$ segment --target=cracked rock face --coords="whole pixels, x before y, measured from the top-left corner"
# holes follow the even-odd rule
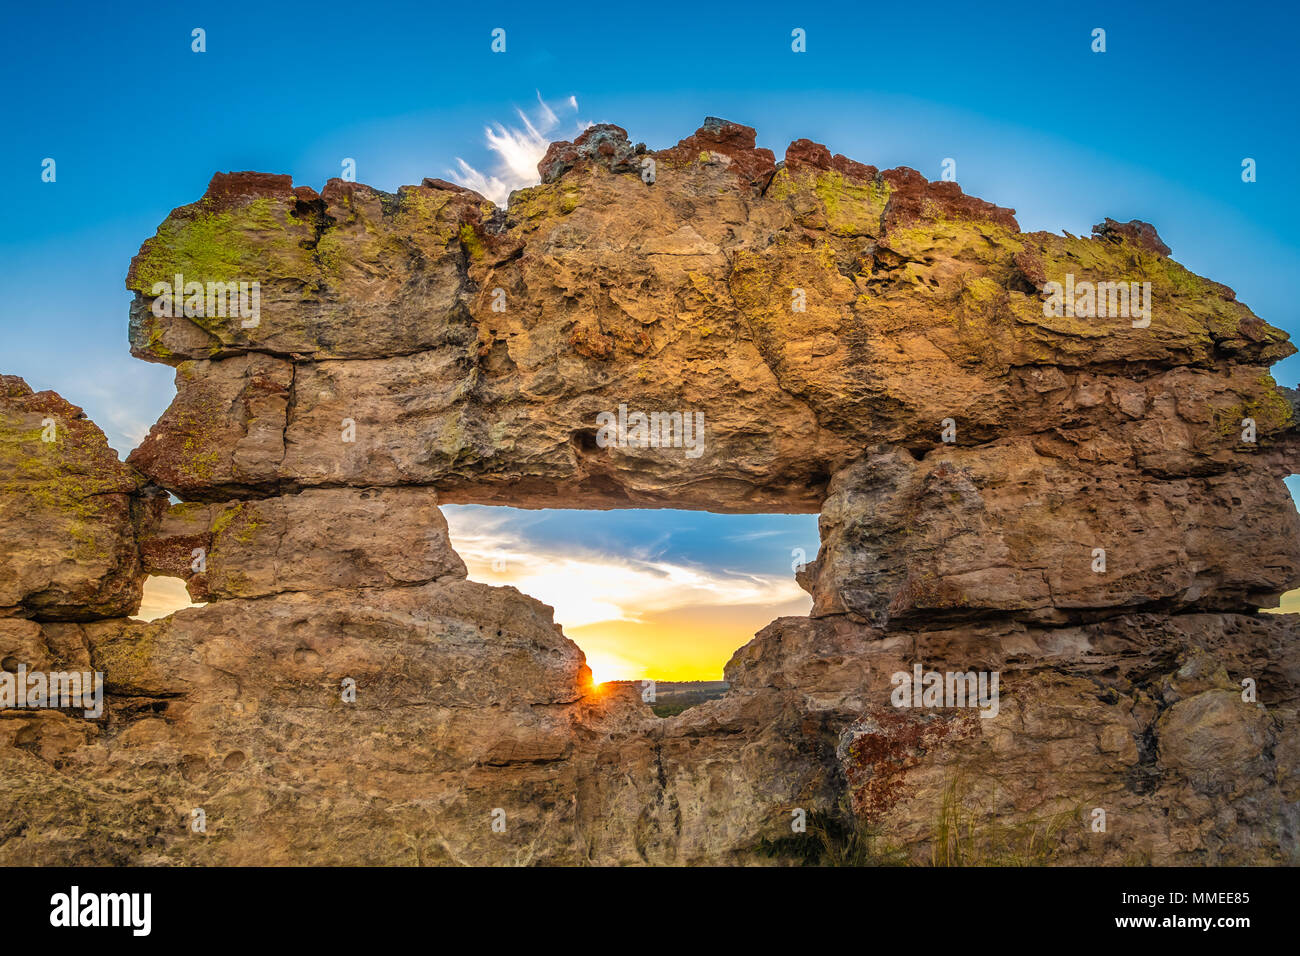
[[[465,564],[452,548],[435,493],[424,489],[395,487],[370,489],[310,489],[299,494],[214,504],[195,503],[172,506],[158,527],[142,538],[141,545],[147,572],[184,578],[192,598],[197,601],[239,597],[259,597],[286,592],[398,587],[466,578]],[[327,516],[329,533],[322,537],[321,516]]]
[[[971,449],[943,448],[918,461],[897,447],[877,446],[835,477],[821,515],[822,552],[804,578],[815,598],[814,615],[848,614],[871,624],[928,623],[996,614],[1057,623],[1147,607],[1240,609],[1271,605],[1300,575],[1295,545],[1300,533],[1300,517],[1281,479],[1290,472],[1277,453],[1257,454],[1221,472],[1190,455],[1182,474],[1159,477],[1110,458],[1114,431],[1102,437],[1057,434],[1009,439]]]
[[[137,493],[144,484],[139,475],[119,461],[99,428],[85,418],[83,411],[50,391],[35,393],[19,377],[0,375],[0,618],[25,617],[54,620],[73,620],[124,615],[133,612],[140,602],[142,578],[134,531],[146,506]]]
[[[432,484],[446,502],[498,502],[531,507],[669,505],[728,511],[816,511],[832,476],[874,443],[933,448],[946,419],[954,419],[959,447],[1056,430],[1110,429],[1117,417],[1186,434],[1146,434],[1147,455],[1170,454],[1173,442],[1214,443],[1207,455],[1231,456],[1221,432],[1251,411],[1264,445],[1291,421],[1266,368],[1293,349],[1222,286],[1197,277],[1158,251],[1140,229],[1107,228],[1091,239],[1020,233],[1012,214],[904,169],[881,172],[800,147],[780,169],[758,176],[752,131],[727,133],[716,123],[672,149],[644,154],[657,162],[653,186],[613,154],[577,147],[573,167],[540,186],[516,192],[504,214],[463,190],[423,184],[391,195],[334,179],[317,200],[279,176],[219,175],[203,199],[174,213],[131,265],[133,353],[177,366],[177,400],[132,460],[184,498],[229,497],[317,485]],[[707,425],[700,457],[597,446],[597,416],[626,404],[630,412],[703,412]],[[1044,317],[1044,287],[1069,275],[1081,281],[1151,282],[1151,325],[1139,329],[1127,318]],[[262,289],[258,322],[211,314],[156,318],[155,283],[174,284],[176,274],[200,284],[258,280]],[[355,441],[339,453],[344,420],[355,422]],[[1180,373],[1175,395],[1159,376]]]
[[[1300,524],[1282,479],[1297,468],[1295,413],[1267,369],[1294,348],[1223,286],[1185,270],[1148,223],[1105,220],[1089,238],[1020,232],[1013,213],[906,169],[878,170],[798,139],[778,162],[748,128],[714,118],[671,149],[652,151],[609,124],[547,151],[539,186],[514,192],[506,209],[433,178],[391,194],[334,179],[319,193],[275,174],[217,174],[202,199],[171,213],[128,271],[132,353],[176,367],[177,398],[124,466],[78,409],[7,376],[0,397],[0,660],[5,670],[95,669],[106,675],[103,715],[35,708],[0,710],[0,861],[98,863],[670,863],[837,862],[1298,863],[1297,617],[1257,613],[1300,582]],[[811,616],[774,621],[731,659],[728,696],[659,721],[629,684],[593,688],[583,657],[539,603],[515,590],[472,583],[448,539],[439,501],[600,508],[673,506],[735,512],[821,512],[822,551],[798,576],[815,600]],[[995,700],[898,703],[899,687],[926,672],[997,676]],[[199,606],[151,623],[130,620],[145,573],[182,577]],[[698,441],[610,442],[601,424],[658,411],[668,439],[701,414]],[[1054,296],[1092,283],[1094,306],[1052,310]],[[793,810],[815,825],[792,831]]]

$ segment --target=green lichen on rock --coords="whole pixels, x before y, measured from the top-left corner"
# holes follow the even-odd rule
[[[0,535],[0,562],[6,573],[0,589],[12,596],[0,605],[30,603],[33,610],[58,618],[81,619],[128,612],[139,585],[130,498],[141,486],[141,478],[119,460],[101,431],[83,416],[80,409],[50,392],[34,393],[17,377],[2,376],[0,384],[0,508],[11,536]]]
[[[485,247],[470,223],[464,223],[459,226],[458,236],[471,261],[479,261],[485,257]]]
[[[225,508],[213,521],[211,528],[211,532],[215,538],[221,536],[242,513],[245,506],[243,502],[238,502]]]
[[[939,215],[921,224],[890,227],[882,245],[902,256],[921,258],[933,253],[940,253],[951,258],[978,263],[1009,262],[1011,256],[1025,248],[1025,243],[1020,235],[997,223],[987,220],[958,218]]]
[[[836,171],[825,171],[818,174],[813,188],[826,210],[828,228],[831,233],[844,236],[874,236],[880,234],[880,225],[891,189],[884,181],[872,181],[865,183],[854,183]]]
[[[146,241],[133,263],[127,287],[150,297],[156,283],[172,284],[177,273],[189,281],[209,282],[250,281],[263,273],[268,263],[266,237],[285,233],[289,227],[285,205],[261,196],[241,206],[214,209],[207,200],[177,211],[160,225],[157,235]]]
[[[784,166],[775,172],[766,192],[767,198],[780,202],[784,202],[793,196],[798,190],[788,170]]]
[[[1242,400],[1226,406],[1213,407],[1212,411],[1215,431],[1221,436],[1234,442],[1239,441],[1248,421],[1252,422],[1258,439],[1275,435],[1290,427],[1294,418],[1293,408],[1278,388],[1271,374],[1263,373],[1256,382],[1258,389],[1254,394],[1235,396]]]
[[[159,650],[159,637],[168,625],[165,621],[152,622],[130,621],[121,623],[120,631],[96,637],[91,648],[92,661],[97,669],[103,672],[105,689],[110,694],[131,695],[157,695],[174,693],[181,689],[181,684],[174,676],[163,672]]]
[[[577,188],[571,185],[566,185],[561,195],[559,205],[559,209],[562,214],[567,215],[577,209],[581,203],[581,193]]]
[[[822,228],[834,236],[847,237],[878,236],[891,191],[890,185],[882,180],[855,181],[834,170],[816,170],[782,167],[776,171],[766,192],[766,198],[792,205],[798,221],[811,227]]]
[[[165,335],[165,326],[158,317],[149,312],[142,317],[143,343],[136,346],[140,350],[145,351],[158,358],[165,361],[173,357],[175,353],[167,347],[164,341]]]

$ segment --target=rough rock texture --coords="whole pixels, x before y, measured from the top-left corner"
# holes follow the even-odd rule
[[[470,191],[431,178],[393,194],[333,179],[319,194],[280,175],[219,173],[199,202],[175,210],[130,266],[132,352],[176,367],[177,398],[123,467],[76,408],[3,379],[0,664],[104,671],[108,709],[92,721],[70,711],[0,710],[0,862],[375,863],[1300,863],[1300,667],[1295,616],[1259,614],[1300,581],[1300,523],[1281,479],[1298,468],[1294,404],[1267,371],[1294,348],[1222,286],[1183,269],[1148,223],[1105,220],[1090,238],[1021,232],[1012,213],[906,169],[880,171],[798,139],[778,164],[748,127],[714,119],[672,148],[653,152],[608,124],[547,151],[539,186],[515,192],[503,211]],[[778,619],[732,658],[728,696],[659,721],[629,684],[593,688],[582,655],[534,599],[468,581],[437,506],[440,501],[575,507],[678,506],[724,511],[821,511],[822,551],[798,576],[815,600],[811,617]],[[917,669],[999,676],[996,715],[950,700],[899,707],[896,676]],[[598,414],[702,413],[703,447],[606,443]],[[1047,311],[1055,283],[1150,283],[1150,317]],[[148,624],[131,619],[144,573],[180,576],[203,606]],[[260,284],[256,315],[229,307],[240,282]],[[37,447],[48,410],[67,422],[62,443]],[[168,315],[162,291],[195,282]]]
[[[431,490],[409,488],[378,488],[374,489],[311,489],[300,494],[211,505],[188,503],[171,507],[159,526],[142,537],[142,553],[148,573],[184,578],[191,597],[197,601],[236,597],[259,597],[282,592],[394,587],[467,577],[465,566],[447,538],[447,526]],[[321,516],[328,516],[328,533],[322,537]]]
[[[15,616],[54,620],[120,616],[131,612],[139,604],[142,582],[140,560],[134,530],[148,506],[136,494],[145,484],[134,470],[122,464],[98,427],[85,418],[83,411],[52,392],[34,393],[21,378],[5,375],[0,376],[0,618]]]
[[[220,601],[149,624],[129,620],[44,625],[47,640],[75,649],[105,673],[110,708],[98,724],[58,712],[9,713],[0,725],[13,745],[3,751],[0,799],[7,833],[0,854],[2,862],[377,863],[577,863],[584,858],[572,827],[575,759],[583,737],[621,705],[616,697],[585,703],[576,688],[590,680],[580,651],[552,624],[550,609],[509,589],[457,581],[384,590],[323,591]],[[506,834],[493,833],[490,814],[498,807],[506,811]],[[206,833],[189,829],[195,808],[205,811]],[[356,702],[343,702],[343,680],[356,681]]]
[[[653,186],[612,154],[578,149],[572,169],[547,184],[516,192],[504,214],[466,192],[419,185],[392,195],[336,180],[310,202],[283,177],[218,176],[205,199],[175,212],[131,265],[133,352],[177,366],[177,400],[131,461],[184,498],[217,499],[319,485],[435,484],[444,502],[491,501],[527,506],[669,504],[729,511],[817,511],[830,477],[876,442],[931,449],[949,417],[961,447],[1013,436],[1101,428],[1132,415],[1149,455],[1176,454],[1162,427],[1223,461],[1234,456],[1223,435],[1243,407],[1255,413],[1262,448],[1291,420],[1265,368],[1292,348],[1222,286],[1200,279],[1123,229],[1091,239],[1020,233],[1011,213],[906,170],[876,171],[799,152],[760,192],[746,168],[771,156],[753,148],[753,131],[715,124],[656,158]],[[1083,278],[1152,282],[1152,325],[1137,330],[1128,319],[1045,318],[1040,288],[1068,273]],[[651,449],[597,447],[596,415],[624,404],[632,411],[704,412],[706,446],[698,459]],[[152,285],[179,274],[207,283],[257,278],[262,284],[260,325],[248,330],[237,317],[154,318]],[[339,441],[345,419],[355,423],[355,443]],[[623,134],[617,127],[598,127],[606,146]],[[1154,415],[1137,404],[1136,392],[1150,392]],[[231,179],[248,180],[245,194],[231,196]],[[688,146],[704,136],[714,149]]]
[[[1008,621],[923,631],[872,632],[842,617],[777,620],[734,657],[726,672],[738,695],[794,697],[796,708],[834,729],[834,735],[808,735],[806,745],[830,770],[804,755],[805,787],[830,779],[845,788],[851,808],[876,840],[879,857],[922,863],[1264,864],[1294,862],[1300,827],[1300,752],[1295,731],[1300,691],[1300,656],[1294,640],[1297,617],[1191,613],[1126,615],[1091,624],[1051,628]],[[917,664],[939,671],[997,670],[1001,675],[999,713],[989,720],[970,709],[917,710],[892,706],[890,676]],[[1258,702],[1243,702],[1241,681],[1248,677],[1258,685]],[[1092,830],[1096,810],[1105,811],[1106,832]],[[790,793],[791,805],[807,805],[804,793]]]
[[[931,623],[992,613],[1059,623],[1116,609],[1271,606],[1300,577],[1300,516],[1281,479],[1290,472],[1276,455],[1254,455],[1251,470],[1160,477],[1112,460],[1113,430],[1100,439],[1048,435],[1000,440],[975,449],[943,448],[918,461],[896,446],[876,446],[835,476],[821,515],[822,554],[806,573],[815,599],[814,616],[847,613],[864,622],[886,626],[902,621]],[[1098,547],[1105,551],[1105,571],[1094,567]]]

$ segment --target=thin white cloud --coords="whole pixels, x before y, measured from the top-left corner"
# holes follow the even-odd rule
[[[733,542],[744,542],[785,535],[790,533],[786,530],[765,530],[725,536],[725,540]]]
[[[489,173],[483,171],[457,156],[457,170],[447,172],[452,180],[479,193],[498,205],[505,206],[511,191],[540,183],[537,166],[552,141],[575,137],[590,124],[575,120],[573,132],[559,133],[562,122],[555,110],[537,92],[538,105],[531,118],[523,109],[516,109],[520,125],[511,126],[495,123],[485,128],[485,144],[496,156],[494,167]],[[578,104],[575,96],[571,96],[561,108],[577,114]]]
[[[88,418],[104,432],[110,446],[123,459],[144,440],[151,426],[161,415],[175,395],[173,368],[129,359],[104,361],[99,354],[77,353],[52,361],[28,363],[35,367],[26,379],[35,391],[50,389],[83,409]]]

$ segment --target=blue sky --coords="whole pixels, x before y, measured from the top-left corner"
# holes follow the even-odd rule
[[[130,258],[172,208],[197,199],[214,170],[280,171],[317,188],[354,157],[359,180],[389,190],[458,169],[457,158],[489,174],[499,159],[484,143],[487,124],[518,125],[517,107],[537,121],[539,95],[556,109],[555,138],[570,138],[581,122],[616,122],[655,148],[670,146],[712,114],[751,125],[780,158],[789,140],[805,136],[879,168],[907,164],[936,179],[944,157],[957,159],[957,178],[967,192],[1016,209],[1022,228],[1085,233],[1104,217],[1153,221],[1178,261],[1231,287],[1262,319],[1296,334],[1300,321],[1290,284],[1300,271],[1294,165],[1300,152],[1293,64],[1300,14],[1292,4],[974,3],[909,4],[595,4],[253,3],[10,4],[0,33],[7,227],[0,232],[0,368],[83,405],[125,454],[170,401],[172,371],[128,356],[124,277]],[[633,556],[657,548],[719,568],[748,571],[788,564],[788,547],[758,551],[700,519],[622,517],[526,525],[537,536],[572,529]],[[750,519],[755,530],[807,535],[812,517]],[[1283,385],[1300,381],[1300,356],[1273,370]],[[491,30],[506,29],[506,53],[491,53]],[[1257,160],[1258,182],[1240,180],[1244,157]],[[206,29],[207,53],[190,51],[194,27]],[[807,31],[807,53],[790,51],[795,27]],[[1106,29],[1106,53],[1091,52],[1091,31]],[[56,160],[57,182],[41,182],[41,161]]]
[[[712,114],[751,124],[779,157],[788,141],[804,135],[878,167],[907,164],[934,178],[950,156],[966,191],[1017,209],[1023,228],[1084,232],[1106,216],[1152,220],[1181,262],[1230,285],[1263,319],[1294,332],[1300,321],[1287,281],[1300,265],[1294,227],[1300,202],[1289,178],[1299,150],[1291,57],[1300,16],[1294,6],[1251,5],[1227,14],[1209,4],[989,4],[893,5],[866,13],[861,4],[769,5],[649,4],[436,6],[425,3],[235,3],[105,5],[85,3],[10,6],[3,38],[5,148],[0,154],[9,225],[0,236],[0,269],[9,290],[0,307],[4,367],[85,406],[124,452],[170,398],[170,370],[127,359],[124,275],[129,259],[171,209],[198,198],[214,170],[250,169],[283,172],[319,188],[351,156],[360,180],[388,189],[454,170],[457,157],[489,169],[483,126],[516,121],[515,108],[576,98],[580,108],[555,133],[569,136],[574,120],[617,122],[654,147],[671,145]],[[1300,381],[1300,356],[1277,367],[1284,385]],[[1241,183],[1240,162],[1247,155],[1258,162],[1258,182]],[[808,53],[790,52],[790,29],[807,30]],[[1091,53],[1091,29],[1107,29],[1107,53]],[[507,53],[490,52],[490,30],[507,30]],[[207,30],[207,53],[191,53],[190,30]],[[57,160],[57,182],[40,182],[43,158]]]

